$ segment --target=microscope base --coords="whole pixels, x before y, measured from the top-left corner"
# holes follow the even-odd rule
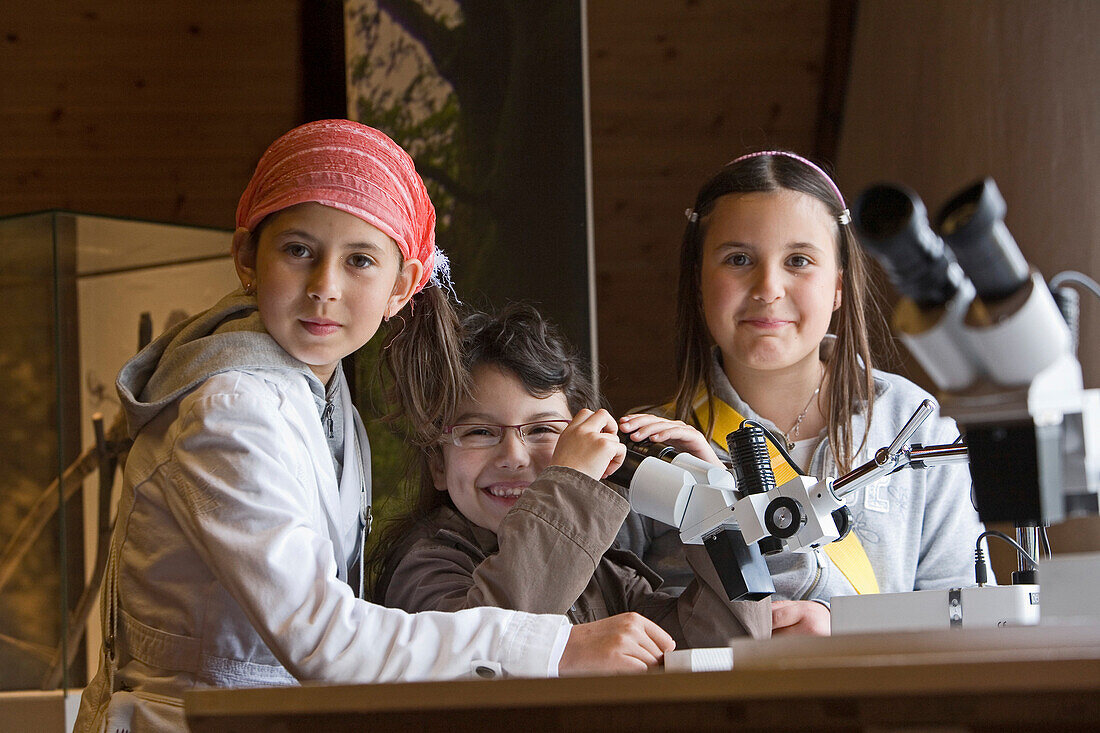
[[[832,634],[870,632],[934,630],[938,629],[1019,626],[1037,625],[1039,621],[1039,585],[1009,585],[976,587],[948,590],[906,592],[834,597],[832,601]]]

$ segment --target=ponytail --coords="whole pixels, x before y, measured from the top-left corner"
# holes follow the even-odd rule
[[[431,461],[441,459],[439,440],[443,432],[443,421],[454,414],[459,400],[468,388],[468,377],[462,365],[460,349],[459,320],[444,287],[430,285],[412,297],[409,308],[391,319],[389,329],[382,343],[377,375],[386,386],[389,409],[384,419],[405,441],[403,476],[413,479],[401,482],[407,510],[384,524],[375,534],[364,555],[364,569],[368,587],[368,596],[382,605],[393,568],[393,558],[400,556],[411,531],[437,508],[449,502],[449,494],[435,490],[430,468]]]
[[[403,431],[410,442],[421,447],[434,443],[442,433],[444,419],[453,414],[459,399],[467,387],[468,378],[461,365],[458,318],[444,288],[432,285],[425,288],[412,298],[408,311],[395,317],[383,342],[381,363],[388,374],[390,410],[386,417],[387,423],[404,422]]]

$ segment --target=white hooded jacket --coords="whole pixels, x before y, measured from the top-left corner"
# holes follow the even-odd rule
[[[182,728],[181,693],[196,687],[294,684],[304,680],[351,682],[400,681],[461,677],[488,669],[512,676],[554,675],[571,627],[565,617],[480,608],[462,612],[410,614],[361,601],[348,581],[348,567],[360,544],[347,538],[361,536],[361,492],[369,489],[369,467],[362,473],[351,466],[368,453],[365,434],[341,376],[338,396],[343,402],[345,467],[340,487],[317,407],[325,388],[306,366],[291,358],[262,328],[253,298],[236,292],[205,312],[173,328],[126,364],[117,382],[135,442],[129,455],[105,592],[105,609],[117,598],[117,620],[103,638],[114,637],[114,665],[107,663],[85,693],[75,730],[87,730],[109,705],[132,730]]]

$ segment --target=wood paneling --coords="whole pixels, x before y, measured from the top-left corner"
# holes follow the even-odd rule
[[[1027,259],[1049,278],[1063,269],[1077,269],[1100,278],[1100,207],[1095,206],[1100,180],[1100,78],[1100,4],[1086,0],[1063,0],[1040,4],[1022,0],[957,3],[950,0],[866,0],[861,4],[838,168],[841,186],[854,197],[863,187],[880,180],[900,181],[920,193],[932,215],[957,191],[987,174],[995,179],[1008,205],[1006,223]],[[1086,386],[1100,386],[1100,304],[1093,296],[1083,296],[1082,358]]]
[[[1100,50],[1100,4],[1086,0],[1037,3],[1024,0],[989,0],[960,3],[949,0],[862,0],[860,7],[838,170],[841,186],[853,195],[875,180],[901,181],[918,192],[933,215],[950,196],[974,180],[989,175],[995,179],[1008,205],[1006,223],[1027,259],[1047,276],[1072,268],[1100,279],[1100,209],[1096,201],[1100,182]],[[1091,295],[1082,295],[1081,358],[1087,388],[1100,386],[1100,305]],[[1051,530],[1054,551],[1100,550],[1100,518],[1070,521]],[[991,545],[999,577],[1005,582],[1012,563],[1005,545]]]
[[[0,144],[0,215],[55,208],[200,225],[231,227],[237,199],[261,153],[270,141],[299,121],[301,89],[299,0],[242,0],[222,3],[128,2],[121,0],[14,1],[5,3],[0,15]]]
[[[813,153],[830,4],[814,0],[792,1],[658,0],[642,3],[619,0],[594,0],[588,3],[588,20],[599,359],[603,367],[602,386],[616,410],[666,399],[674,389],[673,335],[678,253],[684,222],[683,211],[692,205],[698,187],[726,161],[747,150],[769,145]]]

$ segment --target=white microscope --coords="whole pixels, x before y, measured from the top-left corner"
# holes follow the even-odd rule
[[[749,419],[726,437],[733,469],[717,466],[665,445],[647,442],[629,444],[624,464],[607,479],[628,489],[631,507],[640,514],[678,528],[683,544],[704,544],[730,600],[763,600],[775,591],[763,555],[781,552],[806,552],[843,538],[850,530],[852,517],[843,497],[891,472],[906,468],[917,469],[966,460],[966,447],[958,444],[933,446],[905,445],[911,435],[936,410],[933,402],[925,399],[888,448],[881,448],[871,460],[835,480],[799,475],[777,486],[765,441],[772,439],[765,428]]]
[[[1100,390],[1085,390],[1070,328],[1043,276],[1029,268],[1003,221],[1006,205],[992,179],[985,179],[959,193],[944,206],[932,231],[922,201],[910,190],[895,185],[876,185],[863,192],[853,208],[853,225],[863,246],[879,260],[902,296],[894,312],[893,329],[938,387],[942,413],[957,420],[967,447],[976,508],[982,521],[1015,523],[1020,562],[1011,586],[985,586],[978,576],[979,587],[833,599],[833,632],[930,629],[946,627],[1027,625],[1039,623],[1038,558],[1046,527],[1070,517],[1098,514],[1097,489],[1100,482]],[[1062,297],[1076,294],[1063,288]]]

